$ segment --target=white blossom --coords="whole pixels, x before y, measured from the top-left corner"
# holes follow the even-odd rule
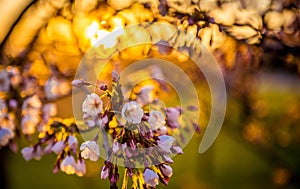
[[[75,160],[73,156],[68,155],[68,156],[65,157],[61,163],[60,166],[61,171],[65,172],[67,174],[74,174],[76,172],[76,168],[77,168]]]
[[[152,187],[156,187],[154,186],[158,185],[159,181],[159,177],[158,176],[154,171],[150,169],[146,169],[144,172],[143,176],[144,178],[145,183],[150,186]]]
[[[63,141],[59,141],[57,142],[53,145],[51,150],[56,154],[57,154],[57,155],[62,153],[65,147],[66,146],[65,141],[61,140]]]
[[[98,114],[102,112],[103,108],[103,102],[97,94],[93,93],[88,95],[87,96],[82,105],[82,110],[85,114],[90,115],[93,117],[97,116]]]
[[[8,141],[14,137],[14,132],[13,134],[12,130],[5,128],[0,128],[0,149],[2,145],[3,146],[5,146],[10,142]]]
[[[165,119],[162,113],[158,111],[151,111],[149,117],[148,121],[150,125],[152,130],[156,130],[165,124]]]
[[[160,139],[157,142],[160,149],[164,150],[163,151],[167,153],[171,153],[171,150],[170,150],[175,140],[173,137],[166,135],[162,135],[158,137]]]
[[[142,109],[136,102],[132,101],[123,105],[121,113],[122,117],[130,123],[135,124],[136,124],[140,123],[143,116],[143,111]]]
[[[100,153],[99,147],[95,141],[87,141],[83,143],[82,143],[80,147],[81,152],[81,156],[85,159],[90,159],[92,161],[97,161],[99,159]]]
[[[164,164],[161,166],[160,167],[160,168],[163,174],[164,175],[168,177],[171,177],[173,174],[173,170],[171,166]]]

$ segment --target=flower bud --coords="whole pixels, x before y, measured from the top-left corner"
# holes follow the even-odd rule
[[[172,170],[171,166],[164,164],[163,163],[160,167],[160,169],[164,176],[169,177],[171,177],[173,174],[173,168]]]
[[[85,85],[90,85],[88,83],[83,80],[77,79],[75,80],[74,80],[71,82],[72,86],[80,88],[84,86]]]
[[[117,71],[114,70],[112,73],[112,81],[114,82],[118,82],[120,78],[120,76],[117,72]]]
[[[105,84],[100,84],[100,87],[99,87],[102,91],[106,91],[108,88],[109,87]]]

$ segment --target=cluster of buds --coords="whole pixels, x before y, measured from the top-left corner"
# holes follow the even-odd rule
[[[23,148],[21,152],[25,160],[28,161],[32,159],[40,160],[42,156],[48,154],[53,153],[58,157],[54,166],[53,172],[56,173],[60,170],[68,174],[75,174],[79,176],[83,176],[86,171],[85,163],[82,156],[79,152],[78,145],[78,141],[76,137],[75,133],[77,133],[77,127],[73,118],[66,119],[54,118],[50,118],[47,124],[43,126],[39,134],[39,138],[38,142],[34,145],[27,147]]]
[[[112,85],[111,92],[106,84],[95,85],[83,80],[74,80],[72,83],[74,87],[81,88],[85,86],[91,86],[95,87],[95,92],[87,95],[82,104],[83,120],[87,126],[87,130],[100,129],[92,139],[82,143],[80,148],[82,157],[96,162],[100,156],[100,151],[99,146],[103,146],[105,153],[105,163],[101,171],[101,178],[109,180],[111,188],[118,188],[117,184],[120,178],[118,166],[124,166],[125,168],[123,179],[122,188],[127,188],[129,177],[132,181],[132,188],[155,188],[160,182],[167,185],[171,176],[173,175],[173,171],[170,165],[173,163],[172,156],[184,153],[180,146],[180,141],[173,137],[174,133],[179,133],[179,129],[182,124],[180,120],[183,110],[179,107],[171,107],[167,108],[163,107],[156,108],[152,108],[151,104],[160,99],[154,97],[150,94],[154,88],[147,86],[149,90],[143,91],[139,91],[134,95],[134,99],[129,98],[128,101],[124,99],[119,81],[120,77],[118,73],[113,70],[112,79]],[[99,140],[99,133],[102,133],[104,137]]]

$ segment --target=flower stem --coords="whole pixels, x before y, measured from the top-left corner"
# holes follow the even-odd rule
[[[124,171],[124,176],[122,185],[121,189],[127,189],[128,177],[128,173],[127,175],[128,170],[126,167]]]

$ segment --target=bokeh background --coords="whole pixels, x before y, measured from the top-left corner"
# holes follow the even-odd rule
[[[181,29],[193,32],[193,26],[197,25],[201,30],[197,30],[196,35],[214,55],[222,69],[227,88],[228,100],[226,115],[221,132],[212,147],[202,155],[197,152],[206,126],[201,124],[202,133],[195,134],[184,150],[184,154],[175,157],[173,166],[174,174],[167,188],[239,189],[257,189],[276,188],[295,189],[300,187],[300,80],[299,76],[300,54],[300,0],[251,0],[216,1],[212,0],[194,1],[180,1],[182,6],[164,0],[158,1],[159,14],[167,17],[163,18],[152,13],[152,4],[137,1],[140,6],[128,5],[120,8],[115,4],[107,5],[106,1],[100,1],[95,5],[86,3],[91,1],[67,1],[57,12],[53,12],[41,23],[34,19],[35,15],[28,14],[24,21],[21,17],[28,8],[37,4],[32,13],[38,13],[43,9],[48,10],[45,1],[23,1],[18,9],[6,6],[14,1],[2,1],[0,12],[3,29],[1,34],[1,67],[9,65],[27,65],[22,67],[24,74],[35,77],[40,88],[44,88],[48,80],[58,78],[57,83],[62,79],[71,81],[81,58],[86,51],[102,33],[107,23],[114,24],[123,19],[129,24],[147,21],[169,22]],[[87,161],[87,175],[82,178],[62,173],[53,174],[53,163],[56,157],[52,154],[44,157],[39,161],[26,162],[19,153],[14,153],[7,147],[0,149],[0,188],[7,189],[71,188],[75,189],[92,188],[109,188],[109,182],[100,179],[100,170],[103,164],[102,160],[95,163]],[[71,98],[62,90],[62,98],[55,99],[61,117],[72,117]],[[143,59],[150,47],[141,47],[122,54],[125,59],[140,53]],[[206,86],[199,91],[204,105],[211,100]],[[187,11],[195,5],[200,5],[208,13],[195,14]],[[30,143],[22,136],[17,142],[21,148]],[[171,56],[178,57],[177,61],[182,62],[182,67],[187,66],[181,55],[175,53]],[[87,36],[81,33],[84,28],[93,31]],[[209,108],[203,108],[203,115],[209,115]],[[133,15],[140,10],[148,16]],[[28,21],[33,20],[39,24],[33,25]],[[157,188],[166,188],[160,184]],[[199,76],[199,80],[205,79]]]

